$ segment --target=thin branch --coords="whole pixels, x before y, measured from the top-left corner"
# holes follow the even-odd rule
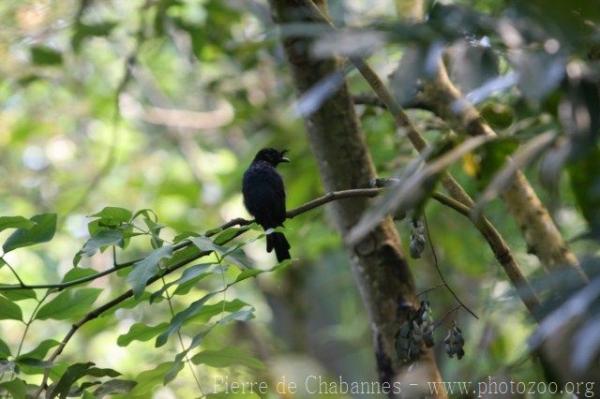
[[[487,241],[496,258],[505,271],[523,302],[533,317],[537,320],[540,320],[535,311],[539,307],[540,303],[535,292],[523,274],[512,252],[503,238],[488,219],[483,216],[473,222]],[[375,94],[385,105],[394,118],[398,127],[402,128],[417,151],[422,152],[428,147],[427,142],[413,124],[401,106],[394,98],[383,82],[362,58],[352,57],[350,60],[355,66],[372,89]],[[473,201],[464,189],[447,171],[442,176],[441,181],[448,193],[456,200],[469,207],[473,206]],[[334,26],[329,20],[313,2],[308,0],[298,0],[314,20],[327,25],[335,30]]]
[[[29,319],[25,324],[25,328],[21,338],[19,342],[17,351],[15,357],[17,358],[20,356],[22,348],[30,327],[33,322],[34,321],[38,311],[41,306],[49,296],[51,291],[49,289],[42,298],[38,301],[31,314]]]
[[[361,197],[373,197],[379,194],[383,190],[380,188],[368,188],[364,189],[355,189],[332,192],[326,194],[287,212],[287,218],[291,219],[301,214],[316,208],[332,201],[348,198]],[[0,286],[0,292],[7,291],[29,289],[53,289],[62,290],[77,285],[89,282],[133,265],[145,258],[137,259],[118,264],[111,268],[95,274],[77,279],[62,283],[29,285],[22,282],[18,285],[10,285]],[[242,218],[235,218],[214,229],[207,231],[204,236],[211,237],[228,228],[236,226],[247,226],[254,221]],[[177,251],[186,247],[192,243],[188,240],[183,240],[173,246],[173,251]]]
[[[444,323],[444,322],[451,314],[455,312],[461,308],[461,305],[457,305],[446,313],[445,315],[434,323],[434,330],[435,330]]]
[[[117,297],[109,301],[88,313],[82,318],[71,326],[71,328],[57,347],[47,360],[52,363],[63,351],[66,345],[81,327],[88,322],[95,319],[107,311],[133,296],[133,290],[129,288],[129,290]],[[196,259],[207,255],[211,251],[204,251],[193,255],[176,263],[170,267],[166,268],[160,273],[154,276],[148,280],[147,285],[149,285],[161,279],[165,276],[188,264]],[[46,386],[47,381],[50,369],[46,369],[42,381],[38,390],[34,396],[34,399],[38,397]]]
[[[432,253],[434,266],[438,274],[440,279],[443,284],[458,303],[469,313],[476,319],[480,319],[459,297],[456,293],[451,287],[448,283],[440,268],[437,255],[434,244],[431,237],[426,215],[423,213],[423,218],[425,226],[425,230],[431,251]]]
[[[10,270],[17,280],[18,280],[19,284],[17,287],[20,289],[25,289],[25,285],[24,283],[17,272],[16,271],[10,264],[10,263],[6,261],[7,260],[2,257],[0,257],[0,259]]]
[[[420,297],[434,290],[446,286],[443,284],[438,284],[434,286],[426,289],[416,294],[417,297]]]

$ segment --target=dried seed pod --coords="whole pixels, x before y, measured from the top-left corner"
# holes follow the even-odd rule
[[[455,354],[459,360],[464,356],[464,338],[461,330],[454,321],[453,324],[444,340],[446,352],[450,358],[453,358]]]
[[[399,357],[402,361],[408,362],[416,360],[424,353],[424,349],[434,345],[433,332],[434,325],[429,304],[427,301],[422,301],[419,308],[410,310],[408,318],[401,326],[396,337],[396,350]]]

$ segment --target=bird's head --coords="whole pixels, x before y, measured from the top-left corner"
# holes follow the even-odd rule
[[[267,162],[275,167],[280,163],[285,162],[291,162],[285,155],[289,150],[285,150],[279,151],[275,149],[271,148],[266,148],[259,151],[255,156],[254,161],[263,161]]]

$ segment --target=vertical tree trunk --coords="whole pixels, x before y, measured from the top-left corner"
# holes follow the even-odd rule
[[[401,251],[400,241],[392,220],[388,217],[368,236],[355,246],[346,245],[354,274],[371,322],[379,377],[381,381],[391,383],[406,378],[408,365],[400,361],[395,350],[395,337],[401,324],[406,320],[408,307],[416,307],[417,302],[413,278],[405,258]],[[373,164],[356,116],[352,102],[345,84],[324,103],[318,110],[305,120],[309,141],[317,159],[324,186],[327,191],[367,187],[370,180],[376,176]],[[339,70],[340,65],[336,59],[311,59],[310,54],[310,41],[305,37],[286,36],[283,42],[297,90],[302,94],[324,78]],[[332,204],[333,216],[337,228],[344,238],[358,221],[368,205],[368,199],[357,198],[338,201]],[[278,23],[313,22],[296,0],[270,0]],[[421,385],[427,387],[426,381],[440,381],[440,375],[431,351],[427,351],[419,361],[418,367]],[[444,393],[432,396],[442,398]]]

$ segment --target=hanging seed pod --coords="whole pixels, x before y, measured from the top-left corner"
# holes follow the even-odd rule
[[[464,356],[464,338],[461,330],[454,321],[453,324],[444,340],[446,352],[450,358],[453,358],[455,354],[459,360]]]
[[[425,227],[421,219],[413,218],[411,221],[411,225],[410,242],[409,246],[410,254],[412,258],[416,259],[420,258],[425,248],[426,240]]]

